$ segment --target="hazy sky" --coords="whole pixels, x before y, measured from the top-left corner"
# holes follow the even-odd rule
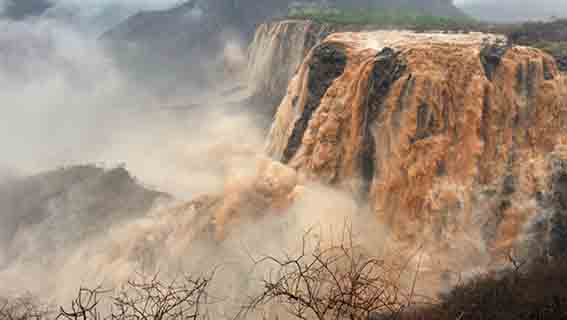
[[[496,3],[509,4],[513,4],[530,7],[536,8],[542,6],[542,4],[554,4],[560,6],[564,6],[567,1],[561,0],[541,0],[537,1],[529,0],[502,0],[498,1],[494,0],[454,0],[455,4],[459,5],[462,4],[485,3],[490,3],[488,4]]]
[[[184,1],[182,0],[50,0],[50,2],[58,5],[79,7],[86,8],[102,8],[114,5],[126,6],[138,10],[148,10],[165,9]],[[4,6],[10,2],[17,1],[25,1],[23,0],[0,0],[0,12],[2,11]]]
[[[541,19],[549,18],[553,16],[558,17],[567,17],[567,0],[479,0],[455,0],[455,4],[464,8],[470,14],[478,18],[489,20],[518,20]]]
[[[497,6],[502,8],[506,8],[521,9],[525,11],[539,11],[543,9],[550,10],[559,10],[567,8],[567,0],[540,0],[536,1],[532,0],[454,0],[455,4],[460,6],[483,5]]]

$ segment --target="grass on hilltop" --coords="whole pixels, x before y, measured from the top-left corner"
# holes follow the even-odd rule
[[[451,17],[437,16],[422,12],[410,9],[399,8],[345,9],[314,7],[306,7],[294,8],[290,10],[288,17],[294,19],[307,19],[322,23],[326,23],[350,25],[370,25],[378,27],[389,27],[408,28],[422,30],[469,30],[478,25],[478,22],[471,18],[465,16],[459,17]]]

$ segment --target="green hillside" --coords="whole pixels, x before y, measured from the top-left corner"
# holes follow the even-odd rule
[[[300,7],[292,8],[288,14],[288,18],[299,19],[308,19],[323,23],[343,24],[354,25],[370,25],[378,27],[394,27],[429,30],[467,30],[475,28],[479,23],[475,20],[466,16],[456,17],[437,16],[412,9],[400,8],[352,9],[323,8],[312,6],[314,7]]]

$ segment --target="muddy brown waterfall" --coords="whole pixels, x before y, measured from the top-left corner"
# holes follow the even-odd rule
[[[297,170],[301,176],[323,182],[365,197],[378,219],[391,227],[391,235],[402,244],[429,243],[442,253],[460,249],[454,243],[465,243],[469,251],[463,254],[463,261],[477,255],[492,258],[519,247],[533,221],[545,215],[545,210],[538,204],[537,197],[548,192],[548,180],[553,174],[549,167],[548,155],[564,144],[567,106],[567,77],[559,72],[553,59],[540,51],[526,47],[511,47],[500,39],[485,35],[432,35],[401,32],[374,32],[370,33],[337,33],[328,37],[307,56],[291,83],[275,118],[267,144],[267,153]],[[328,88],[312,78],[325,67],[316,64],[318,54],[327,45],[346,54],[346,69],[333,77]],[[325,92],[318,100],[313,100],[313,85]]]

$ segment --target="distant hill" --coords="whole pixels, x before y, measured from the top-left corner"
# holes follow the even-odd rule
[[[178,87],[195,86],[205,85],[210,82],[205,76],[211,73],[209,64],[222,49],[221,36],[223,29],[229,25],[226,13],[214,8],[214,1],[189,1],[181,5],[167,10],[143,11],[133,15],[115,27],[104,33],[101,38],[115,54],[119,64],[129,71],[132,79],[159,93],[175,91]]]
[[[141,12],[130,17],[107,32],[102,37],[117,54],[121,64],[129,65],[129,70],[136,70],[133,78],[143,81],[150,81],[149,88],[168,91],[180,86],[185,88],[190,80],[195,86],[217,81],[210,75],[216,71],[215,59],[221,56],[228,38],[239,39],[244,45],[250,40],[257,25],[267,20],[285,16],[288,12],[291,5],[306,2],[287,0],[189,0],[175,7],[165,10]],[[376,7],[381,6],[410,8],[434,14],[455,16],[464,14],[453,5],[450,0],[326,0],[327,5],[342,7]]]
[[[115,2],[104,5],[97,6],[85,7],[78,3],[64,2],[53,6],[44,12],[42,17],[52,19],[66,24],[73,27],[77,31],[84,32],[88,34],[99,35],[118,24],[137,12],[136,8],[131,7],[119,2]]]
[[[0,267],[16,258],[28,259],[40,256],[44,252],[52,252],[56,248],[61,251],[64,246],[74,246],[91,235],[107,230],[113,224],[134,217],[142,216],[150,210],[158,199],[169,199],[169,195],[148,189],[138,183],[125,168],[105,169],[90,165],[82,165],[55,170],[20,179],[12,179],[7,182],[0,181],[0,204],[2,204],[2,214],[0,218]],[[33,245],[25,240],[34,239]]]

